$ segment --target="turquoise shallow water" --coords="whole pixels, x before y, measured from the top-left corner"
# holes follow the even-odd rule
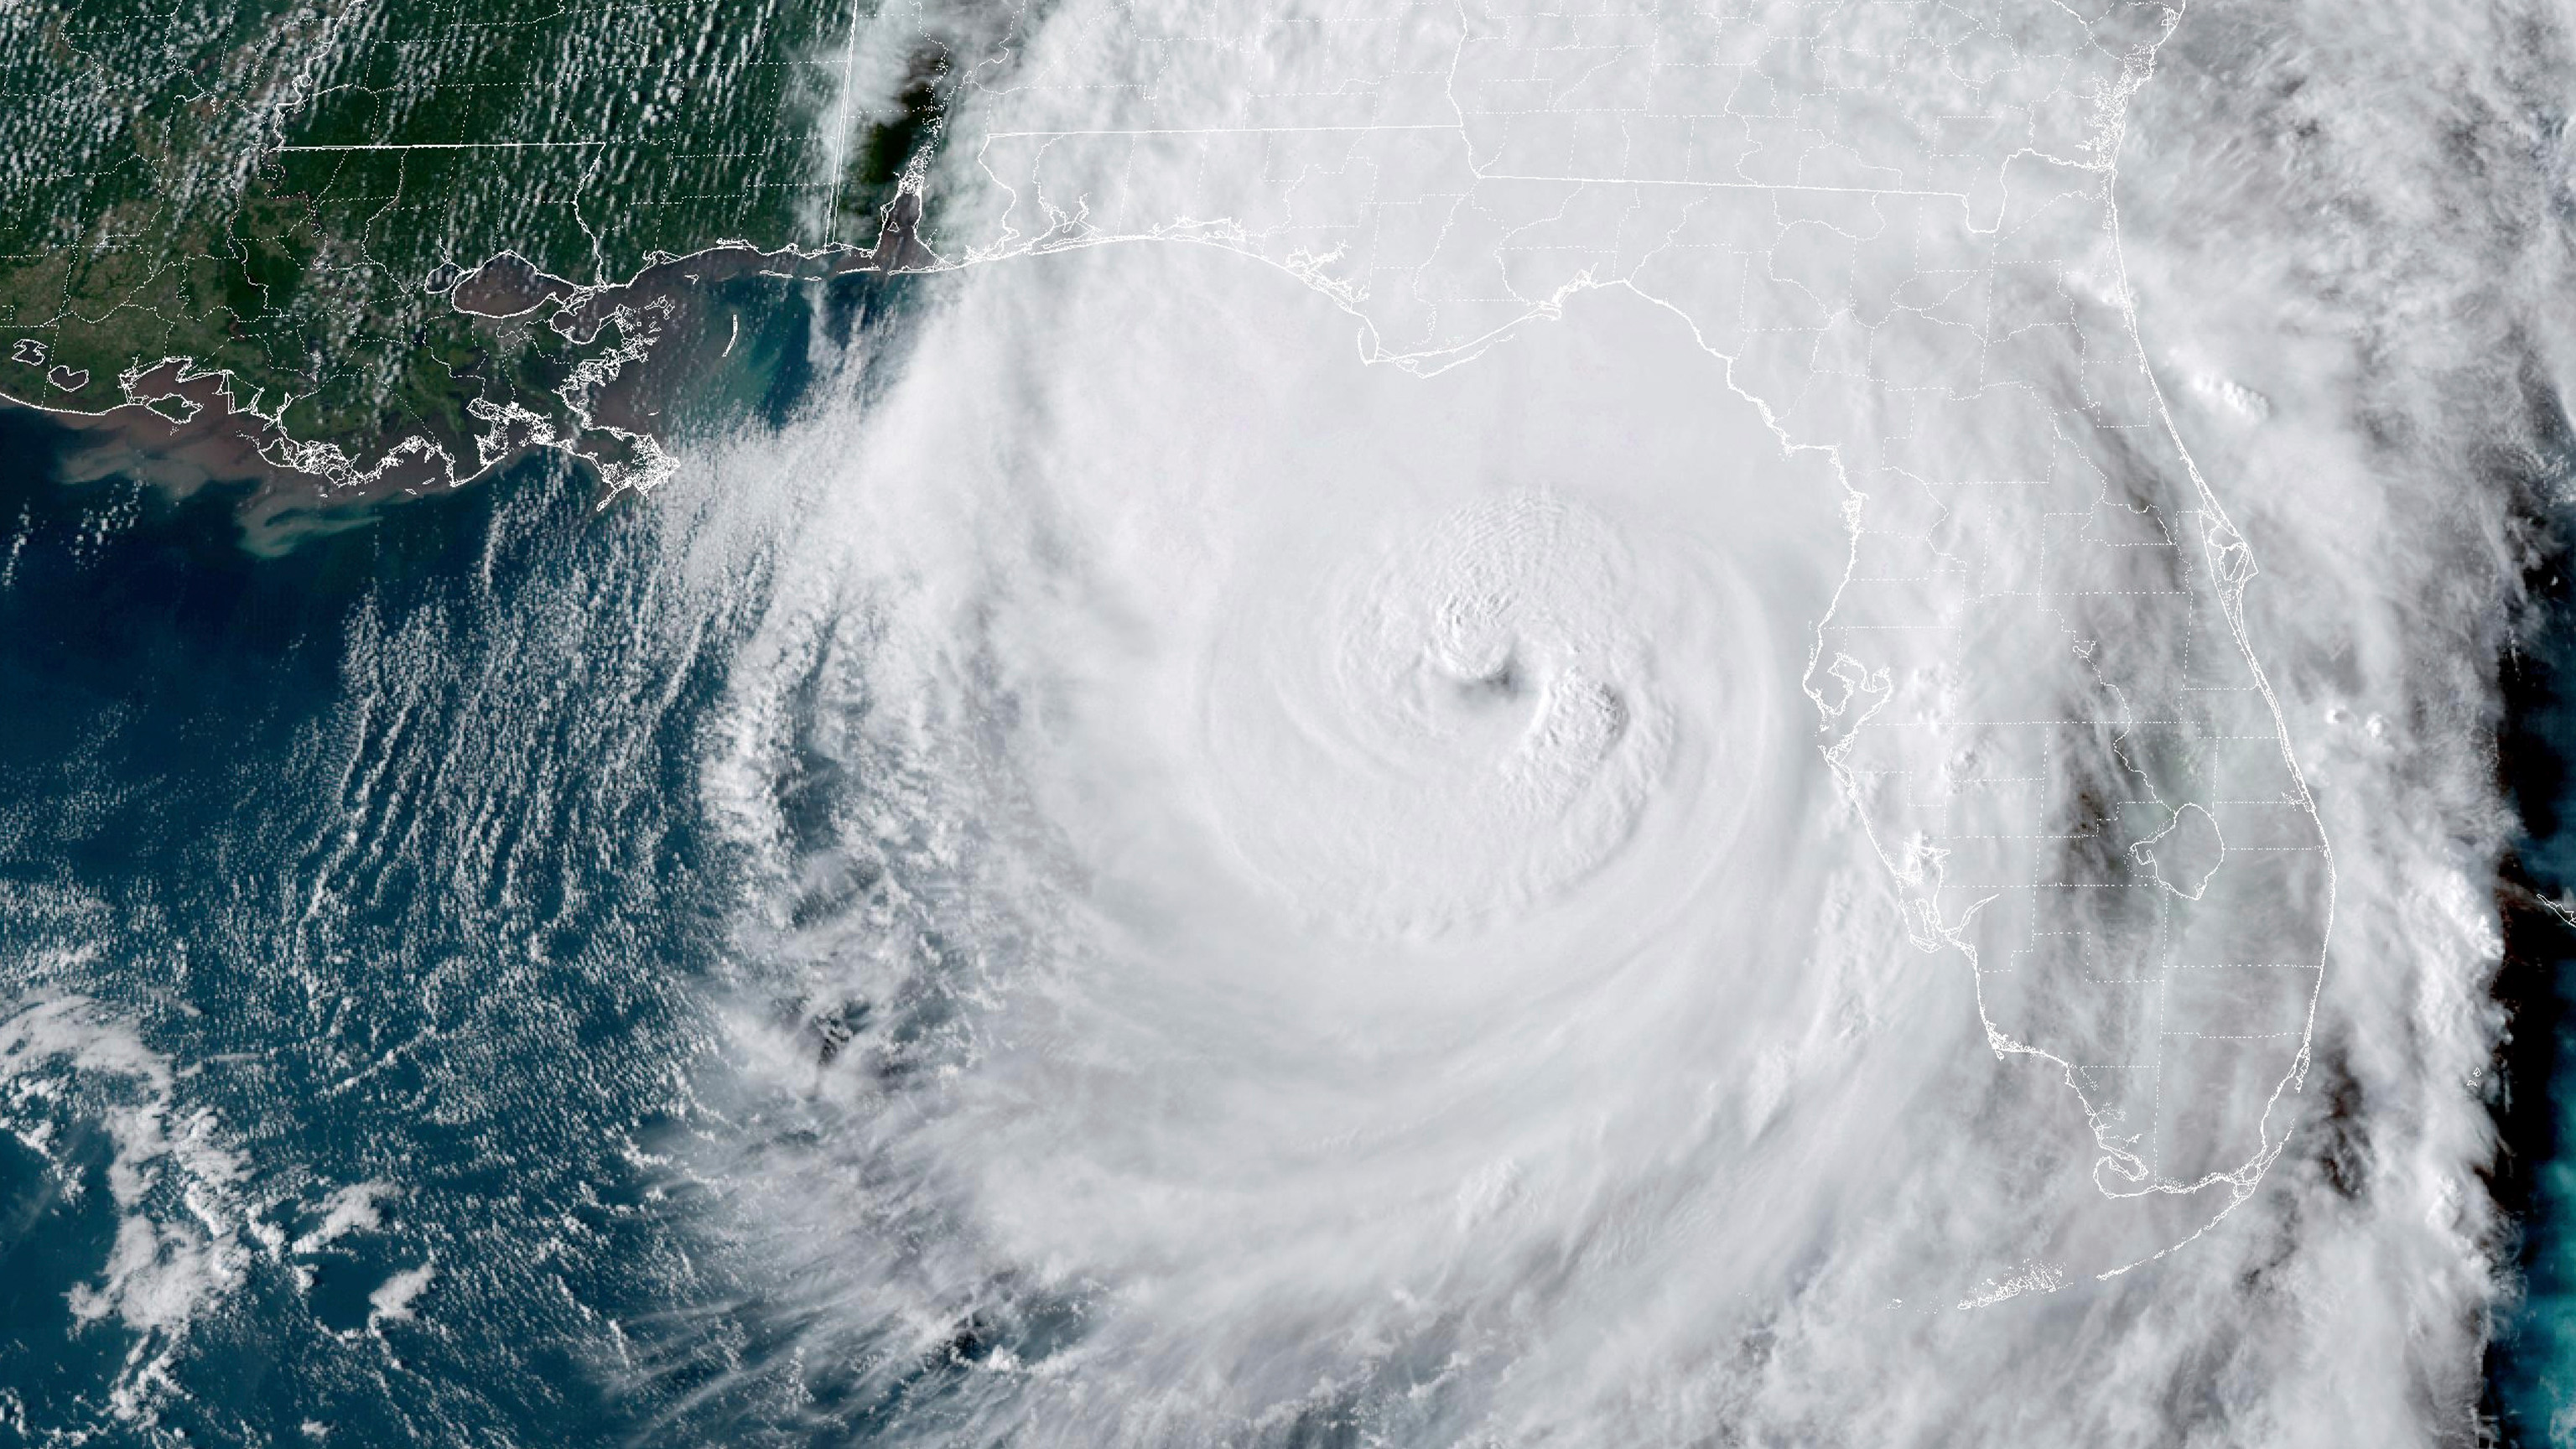
[[[2512,1015],[2497,1080],[2489,1094],[2499,1133],[2499,1153],[2489,1184],[2513,1225],[2508,1247],[2516,1290],[2497,1311],[2488,1368],[2486,1413],[2506,1444],[2576,1446],[2576,926],[2543,902],[2576,899],[2576,589],[2564,569],[2567,519],[2554,523],[2561,546],[2525,578],[2535,604],[2502,674],[2505,710],[2498,743],[2499,777],[2523,826],[2497,897],[2505,925],[2506,960],[2497,988]]]
[[[708,987],[734,981],[744,883],[701,814],[698,766],[735,650],[767,605],[757,556],[725,588],[680,587],[672,553],[689,495],[598,512],[588,479],[542,461],[264,559],[240,548],[226,492],[174,501],[129,480],[59,481],[67,434],[20,413],[0,423],[0,1049],[35,1019],[77,1024],[18,1052],[0,1126],[0,1436],[56,1444],[837,1444],[936,1434],[955,1369],[1006,1345],[1027,1360],[1079,1329],[1078,1304],[1042,1322],[969,1321],[890,1395],[793,1356],[799,1309],[767,1303],[683,1164],[690,1145],[736,1130],[699,1090],[719,1072]],[[2576,1021],[2567,1010],[2576,931],[2529,904],[2511,912],[2516,1038],[2496,1105],[2508,1148],[2496,1190],[2520,1216],[2523,1298],[2499,1321],[2487,1400],[2510,1443],[2576,1445]],[[2541,896],[2575,886],[2576,606],[2559,598],[2514,675],[2505,777],[2530,829],[2516,868]],[[698,401],[710,418],[775,422],[805,388],[803,293],[747,299],[766,325]],[[838,784],[819,771],[789,778],[785,818],[829,814]],[[357,1188],[369,1222],[333,1226]],[[161,1147],[138,1152],[141,1113]]]
[[[847,1438],[850,1416],[699,1390],[760,1360],[766,1328],[747,1314],[665,1149],[700,1131],[687,1084],[707,1051],[700,986],[721,961],[729,875],[696,820],[698,736],[759,586],[679,594],[668,583],[659,504],[598,511],[586,477],[544,461],[263,559],[239,548],[227,492],[174,501],[128,480],[58,481],[67,436],[37,417],[0,414],[0,710],[0,1050],[15,1050],[0,1162],[0,1421],[29,1442],[256,1444],[803,1442]],[[777,341],[710,389],[737,416],[778,415],[802,384],[803,300],[775,314]]]

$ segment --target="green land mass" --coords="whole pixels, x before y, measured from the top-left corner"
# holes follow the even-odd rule
[[[559,392],[582,364],[634,339],[614,321],[583,343],[536,317],[503,322],[465,315],[432,288],[505,252],[587,288],[624,282],[653,262],[735,241],[774,248],[871,247],[908,165],[936,139],[948,99],[949,57],[928,39],[896,40],[911,57],[893,104],[868,107],[847,82],[863,36],[881,49],[876,0],[377,0],[27,0],[0,6],[0,395],[51,408],[96,412],[142,400],[120,381],[171,357],[226,376],[235,407],[275,421],[293,466],[353,484],[398,450],[432,444],[450,459],[444,482],[470,475],[499,415],[541,419],[566,441],[578,430],[574,407]]]

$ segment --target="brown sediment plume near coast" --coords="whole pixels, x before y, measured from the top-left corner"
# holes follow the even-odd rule
[[[434,481],[438,459],[421,455],[388,460],[396,463],[368,490],[345,490],[328,475],[295,466],[296,446],[271,419],[238,406],[225,372],[190,372],[187,359],[168,359],[120,379],[126,393],[137,400],[96,413],[45,407],[0,394],[0,404],[35,408],[86,440],[62,458],[63,482],[84,483],[112,476],[130,477],[182,498],[210,484],[249,485],[239,513],[245,543],[260,552],[276,551],[304,534],[337,526],[355,508],[388,497],[418,494]]]
[[[750,275],[816,283],[856,273],[896,274],[937,269],[941,260],[917,239],[921,197],[907,190],[890,205],[877,243],[865,250],[842,243],[811,250],[724,243],[687,256],[657,258],[623,284],[587,287],[547,274],[515,253],[503,252],[468,271],[429,281],[454,309],[485,327],[541,325],[575,347],[593,347],[614,327],[618,345],[580,360],[552,395],[565,416],[549,417],[523,406],[471,406],[488,430],[469,438],[436,438],[424,431],[360,440],[298,439],[236,397],[228,372],[196,370],[188,357],[166,358],[119,376],[125,403],[95,411],[59,407],[0,386],[0,406],[35,410],[89,439],[63,460],[67,483],[126,475],[182,497],[212,483],[247,487],[239,512],[246,545],[263,552],[282,550],[299,537],[353,525],[378,503],[455,489],[542,448],[582,459],[596,469],[607,493],[651,487],[673,464],[657,433],[664,403],[681,393],[706,355],[684,341],[708,331],[707,299],[718,284]],[[352,452],[377,460],[362,471],[348,461]]]

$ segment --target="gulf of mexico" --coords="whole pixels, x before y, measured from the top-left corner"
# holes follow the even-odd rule
[[[621,1321],[647,1319],[690,1292],[690,1269],[650,1157],[698,1039],[687,988],[712,951],[708,863],[691,828],[693,730],[720,672],[727,620],[663,630],[651,510],[594,511],[589,480],[544,462],[259,559],[237,546],[233,494],[214,488],[177,501],[125,478],[60,483],[61,431],[24,413],[0,416],[0,516],[10,527],[0,623],[0,1017],[16,1024],[0,1159],[0,1374],[11,1417],[35,1436],[103,1434],[108,1442],[299,1443],[315,1430],[356,1442],[618,1442],[661,1409],[656,1393],[614,1399],[600,1386],[634,1377]],[[652,1382],[685,1394],[691,1367],[679,1361]]]

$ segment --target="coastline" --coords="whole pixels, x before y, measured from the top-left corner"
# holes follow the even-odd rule
[[[378,504],[460,489],[536,452],[551,450],[585,463],[598,475],[604,495],[651,489],[676,465],[663,437],[665,412],[709,362],[710,334],[720,326],[719,288],[751,278],[821,284],[856,275],[893,276],[939,270],[945,263],[917,238],[923,197],[909,184],[888,205],[875,243],[772,248],[730,238],[683,256],[654,257],[622,283],[586,286],[549,274],[508,250],[464,271],[446,268],[423,285],[466,319],[494,354],[532,338],[589,353],[574,358],[539,406],[519,397],[493,397],[499,380],[468,370],[454,375],[476,389],[463,407],[484,429],[464,436],[444,435],[414,415],[370,438],[334,440],[295,437],[283,421],[287,403],[265,410],[238,397],[230,370],[199,370],[193,357],[167,357],[133,367],[117,378],[124,401],[101,410],[61,406],[0,390],[0,409],[36,413],[96,441],[66,457],[64,480],[77,483],[121,474],[183,497],[211,483],[249,485],[239,509],[245,544],[260,553],[283,552],[299,538],[352,525]],[[716,358],[730,354],[739,319]]]

